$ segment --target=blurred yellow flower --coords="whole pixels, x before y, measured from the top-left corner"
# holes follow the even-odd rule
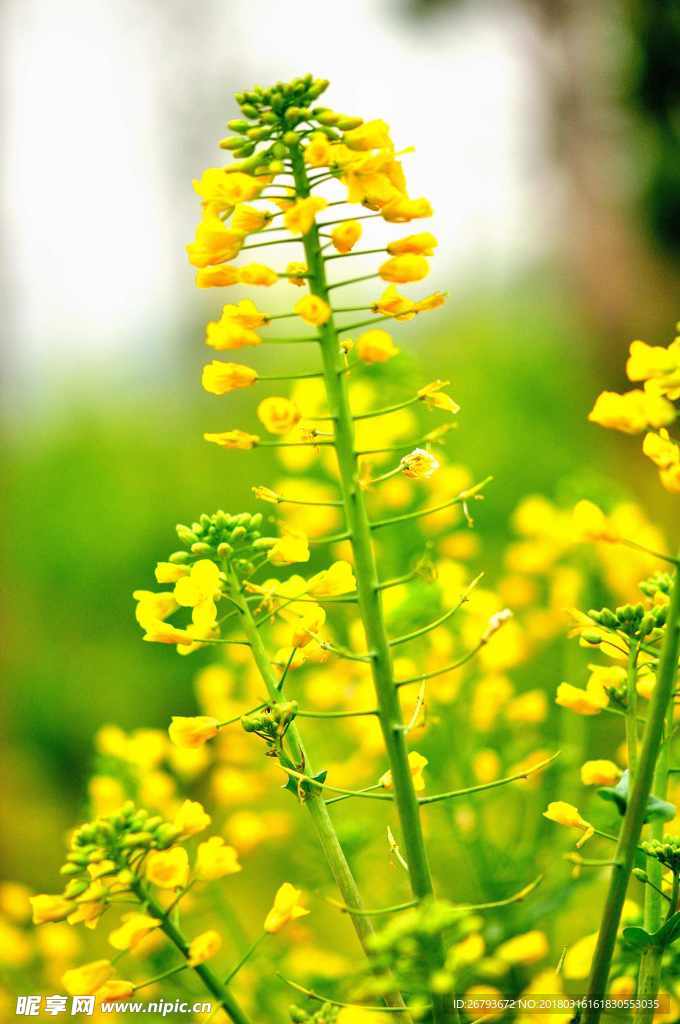
[[[227,363],[218,360],[214,360],[204,366],[202,374],[202,386],[208,392],[217,395],[223,395],[237,389],[249,387],[255,384],[258,378],[258,374],[256,370],[243,364]]]
[[[199,844],[197,852],[195,869],[196,877],[203,881],[212,881],[241,871],[241,866],[238,861],[237,851],[232,847],[225,845],[224,838],[214,836]]]
[[[302,319],[309,324],[317,326],[325,324],[331,316],[331,310],[327,302],[317,296],[312,294],[308,294],[298,301],[294,306],[294,312]]]
[[[303,894],[290,883],[285,881],[276,893],[273,905],[266,917],[264,924],[264,930],[271,934],[279,932],[286,924],[299,918],[308,915],[309,911],[303,907],[301,903]]]
[[[93,995],[110,979],[114,972],[111,962],[107,959],[101,959],[64,972],[62,979],[63,985],[69,995]]]
[[[265,428],[272,434],[281,435],[287,434],[300,421],[300,412],[295,403],[286,397],[278,396],[269,396],[259,403],[257,410],[257,416]]]
[[[429,761],[417,751],[411,751],[408,755],[408,760],[410,772],[413,780],[413,785],[416,792],[420,792],[424,789],[426,784],[423,773]],[[379,778],[379,784],[386,789],[392,789],[393,783],[392,772],[389,770]]]
[[[399,350],[394,344],[392,337],[386,330],[375,328],[363,333],[357,340],[355,348],[358,357],[364,362],[369,364],[386,362],[398,354]]]
[[[187,960],[188,964],[193,967],[203,963],[215,956],[220,951],[222,944],[222,940],[218,932],[214,930],[209,930],[202,933],[191,941],[189,948],[189,954]]]
[[[150,853],[146,862],[145,872],[147,880],[154,885],[164,889],[171,889],[182,888],[187,884],[189,872],[189,864],[187,852],[183,847],[176,846],[166,850],[155,850]]]

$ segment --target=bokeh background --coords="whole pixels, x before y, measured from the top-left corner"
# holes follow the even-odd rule
[[[680,143],[678,139],[680,17],[674,0],[473,0],[346,0],[342,5],[264,0],[115,0],[3,0],[0,15],[4,51],[3,148],[4,516],[3,736],[0,769],[4,782],[1,874],[52,889],[65,830],[81,813],[95,730],[106,723],[164,728],[171,713],[192,713],[191,673],[211,655],[187,659],[140,642],[130,592],[152,583],[152,565],[172,547],[172,526],[204,509],[252,507],[249,485],[272,472],[267,456],[227,455],[200,440],[215,421],[214,404],[199,388],[203,323],[217,311],[217,295],[195,291],[182,247],[193,235],[197,206],[190,179],[221,160],[215,145],[235,111],[231,95],[241,87],[311,71],[332,79],[329,103],[350,113],[386,119],[406,157],[411,188],[433,202],[439,247],[431,280],[450,294],[446,308],[410,328],[407,346],[446,379],[463,409],[449,451],[477,477],[491,473],[496,478],[476,524],[482,543],[479,561],[492,581],[498,576],[513,509],[525,494],[636,497],[661,526],[673,528],[671,505],[631,440],[610,438],[585,421],[595,392],[622,385],[623,353],[633,337],[666,345],[680,315]],[[545,659],[533,681],[551,694],[557,682],[555,660]],[[234,421],[246,424],[253,402],[235,399]]]

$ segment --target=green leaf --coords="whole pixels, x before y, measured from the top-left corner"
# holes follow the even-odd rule
[[[615,803],[621,817],[625,814],[628,802],[630,779],[629,771],[627,769],[615,787],[600,787],[596,793],[603,799]],[[676,805],[650,794],[647,801],[645,817],[643,819],[645,823],[656,820],[670,821],[676,816]]]
[[[622,934],[624,940],[627,944],[635,949],[642,950],[651,945],[655,937],[651,935],[643,928],[636,926],[629,926],[624,929]]]
[[[656,933],[653,937],[655,944],[665,947],[673,943],[676,939],[680,937],[680,913],[674,913]]]

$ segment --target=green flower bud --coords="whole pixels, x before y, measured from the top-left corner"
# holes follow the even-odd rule
[[[171,553],[168,560],[174,564],[184,564],[189,560],[189,556],[187,552],[183,551],[179,551]]]
[[[233,549],[232,545],[226,542],[223,542],[218,545],[217,549],[217,553],[219,557],[224,558],[228,558],[233,553]]]
[[[245,139],[240,136],[231,136],[220,140],[218,144],[221,149],[233,151],[241,149],[245,145],[247,144]]]
[[[196,542],[197,538],[193,531],[188,527],[182,524],[178,524],[176,527],[176,532],[179,539],[183,544],[188,545]]]
[[[250,126],[246,120],[240,119],[232,119],[228,121],[227,126],[231,131],[240,133],[244,133],[248,130]]]
[[[335,126],[341,121],[341,115],[329,109],[326,109],[315,116],[319,124],[327,126]]]
[[[587,642],[594,645],[600,645],[603,641],[603,637],[595,631],[583,631],[582,635],[583,639]]]
[[[86,879],[77,879],[73,878],[67,885],[64,890],[64,897],[67,899],[73,899],[80,895],[88,889],[90,882]]]
[[[283,143],[279,141],[274,144],[272,148],[272,154],[278,159],[283,159],[287,156],[288,152],[287,146]]]
[[[240,104],[242,112],[244,116],[250,119],[255,119],[258,115],[257,108],[253,106],[249,102],[244,104]]]
[[[198,555],[211,555],[215,552],[211,545],[204,542],[196,542],[191,545],[191,553]]]
[[[299,144],[300,138],[299,134],[293,131],[287,131],[283,136],[283,142],[289,147],[293,147]]]
[[[344,116],[337,124],[337,127],[343,131],[348,131],[356,128],[363,124],[363,119],[359,117]]]

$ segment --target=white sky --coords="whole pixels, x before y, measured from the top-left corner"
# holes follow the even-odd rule
[[[147,354],[161,354],[174,325],[197,300],[181,246],[191,237],[198,212],[189,179],[206,165],[223,161],[215,143],[236,111],[229,98],[234,89],[310,71],[332,79],[328,103],[349,113],[387,119],[398,146],[416,146],[406,165],[412,195],[428,194],[436,211],[430,226],[441,241],[431,283],[438,285],[467,280],[479,268],[492,277],[504,276],[538,251],[544,242],[544,227],[534,211],[540,111],[521,35],[522,21],[513,4],[479,4],[454,16],[450,12],[420,26],[402,16],[397,0],[343,0],[342,4],[305,0],[284,4],[276,0],[169,0],[145,4],[137,0],[12,0],[5,24],[7,128],[4,198],[14,362],[19,371],[47,384],[73,362],[95,368],[136,352],[143,337]]]

